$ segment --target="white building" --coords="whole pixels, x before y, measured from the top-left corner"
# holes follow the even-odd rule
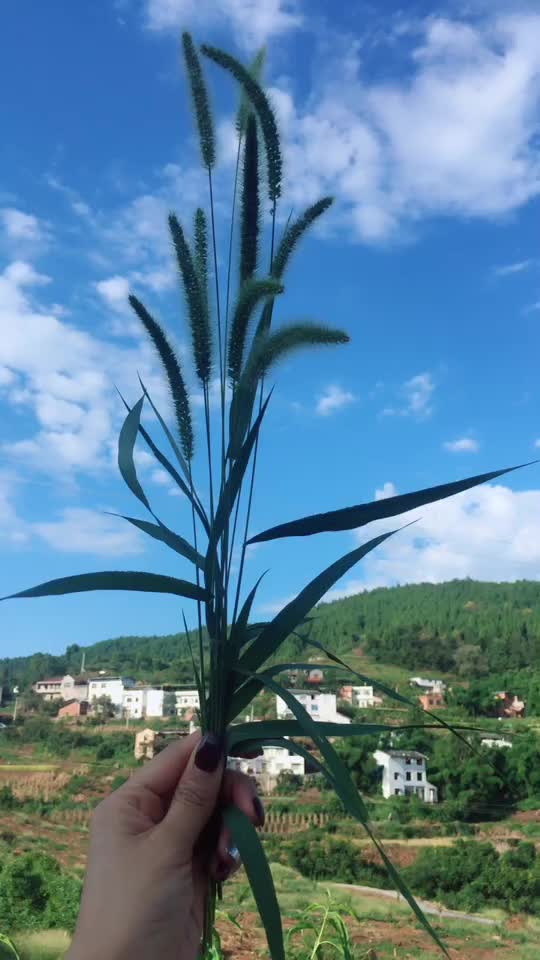
[[[122,705],[124,714],[132,719],[149,718],[160,718],[174,712],[174,695],[169,696],[161,689],[146,687],[124,689]],[[168,700],[173,700],[169,705]]]
[[[370,708],[380,706],[383,702],[382,698],[374,694],[373,686],[352,686],[352,696],[351,700],[352,706],[360,708]]]
[[[199,694],[197,690],[175,690],[176,712],[179,717],[181,717],[188,710],[198,709],[200,707]]]
[[[335,694],[312,691],[291,690],[289,691],[306,710],[311,717],[317,721],[350,724],[350,719],[337,711],[337,699]],[[281,697],[276,695],[276,711],[278,719],[289,719],[295,716]]]
[[[135,687],[135,682],[132,678],[126,677],[110,676],[102,675],[89,680],[88,689],[88,698],[90,703],[104,696],[109,698],[113,706],[120,710],[123,706],[124,691],[130,690]]]
[[[511,741],[502,737],[487,737],[480,740],[481,745],[491,749],[494,748],[512,748],[513,745]]]
[[[263,755],[250,759],[235,757],[229,757],[227,764],[229,768],[257,778],[264,790],[270,792],[275,787],[279,773],[288,772],[298,776],[305,776],[305,759],[296,755],[284,747],[263,747]]]
[[[143,688],[131,688],[123,691],[122,704],[122,708],[125,715],[132,719],[140,719],[145,716],[146,698],[146,690]]]
[[[389,749],[387,750],[377,750],[373,755],[377,764],[383,768],[382,785],[383,797],[415,795],[426,802],[431,803],[436,803],[438,799],[438,789],[427,780],[426,756],[416,751],[410,751]]]
[[[441,679],[429,679],[418,676],[410,678],[410,684],[429,692],[436,691],[443,693],[446,688],[446,684]]]

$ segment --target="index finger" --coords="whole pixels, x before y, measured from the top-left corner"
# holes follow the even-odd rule
[[[161,797],[169,795],[174,790],[188,763],[190,757],[196,745],[201,738],[200,730],[168,746],[161,752],[132,776],[127,783],[131,789],[141,787],[151,790],[155,794]]]

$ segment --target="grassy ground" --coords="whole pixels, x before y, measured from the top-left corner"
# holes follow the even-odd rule
[[[346,920],[357,960],[414,960],[440,960],[441,954],[414,920],[409,909],[401,903],[344,890],[332,890],[332,899]],[[540,922],[533,919],[517,918],[486,929],[472,923],[452,921],[436,922],[436,929],[447,945],[451,960],[536,960],[540,954]],[[236,880],[226,885],[223,904],[223,915],[219,922],[225,954],[235,960],[249,960],[266,954],[264,935],[257,917],[255,906],[244,875],[240,874]],[[311,883],[289,868],[274,864],[273,873],[284,920],[286,932],[305,908],[312,903],[325,904],[327,897],[327,885]],[[68,936],[60,931],[45,931],[15,936],[14,940],[23,960],[60,960],[68,947]],[[288,956],[308,956],[307,945],[303,947],[296,936],[289,946]],[[240,922],[240,931],[226,918],[230,917]]]

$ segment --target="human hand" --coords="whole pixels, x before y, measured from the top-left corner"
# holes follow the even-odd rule
[[[199,839],[216,806],[237,805],[256,826],[264,822],[264,811],[251,780],[242,774],[223,770],[224,757],[220,742],[213,736],[196,733],[168,747],[99,805],[92,820],[88,863],[77,929],[65,960],[195,960],[199,948],[209,879],[224,880],[239,866],[239,855],[222,826],[213,851]]]

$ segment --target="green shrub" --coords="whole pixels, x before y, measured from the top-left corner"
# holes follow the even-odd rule
[[[0,875],[0,928],[8,932],[15,930],[60,928],[70,930],[74,929],[78,911],[82,882],[71,874],[63,872],[58,862],[52,857],[43,853],[32,853],[28,852],[17,856],[10,855],[2,864]]]
[[[0,810],[12,810],[17,806],[17,802],[15,797],[10,787],[6,785],[0,787]]]

